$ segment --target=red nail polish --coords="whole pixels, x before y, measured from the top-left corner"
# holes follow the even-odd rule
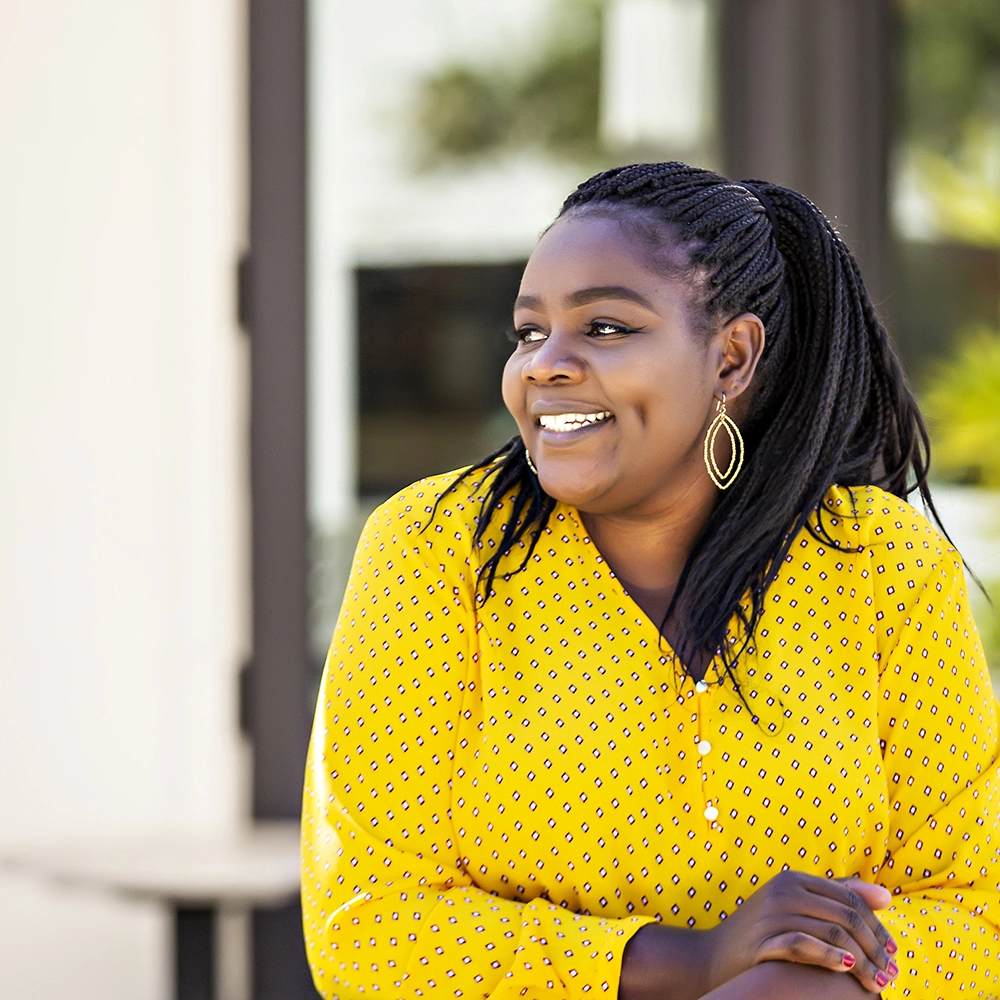
[[[888,977],[884,973],[880,972],[875,977],[876,984],[880,989],[888,985],[889,981]]]
[[[898,947],[894,941],[895,940],[890,939],[886,946],[886,950],[889,955],[893,955],[897,953]]]
[[[898,975],[898,968],[894,962],[890,961],[888,965],[886,970],[888,975],[893,978]]]
[[[854,966],[856,961],[854,956],[849,953],[844,953],[842,959],[842,963],[845,968],[849,969]]]

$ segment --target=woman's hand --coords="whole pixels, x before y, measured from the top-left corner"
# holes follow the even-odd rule
[[[668,995],[675,1000],[693,1000],[700,997],[723,1000],[733,997],[777,996],[772,985],[787,981],[792,993],[805,982],[816,987],[815,1000],[879,993],[899,972],[891,957],[897,948],[873,912],[890,904],[892,895],[887,890],[855,878],[841,880],[827,879],[788,870],[769,880],[724,921],[710,931],[695,931],[652,923],[641,929],[626,946],[619,990],[619,1000],[647,1000]],[[794,969],[796,965],[817,967],[812,971]]]
[[[838,972],[850,972],[864,988],[878,994],[899,972],[892,959],[897,947],[872,911],[888,906],[892,896],[887,890],[855,878],[843,880],[827,879],[789,870],[775,876],[753,894],[731,916],[707,933],[708,980],[713,988],[728,982],[744,971],[763,962],[778,961],[812,965]]]

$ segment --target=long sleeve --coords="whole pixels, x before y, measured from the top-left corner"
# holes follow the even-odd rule
[[[876,879],[896,894],[893,907],[881,915],[899,945],[899,978],[882,995],[947,1000],[958,995],[993,996],[1000,977],[1000,863],[997,705],[975,627],[968,609],[965,578],[960,561],[944,540],[919,516],[909,524],[897,524],[889,542],[872,541],[870,570],[877,599],[880,657],[878,724],[888,790],[888,854]]]
[[[442,506],[428,526],[435,484],[428,482],[411,488],[372,514],[361,539],[321,685],[307,769],[303,821],[303,906],[307,948],[315,983],[323,997],[389,996],[530,997],[574,998],[616,991],[624,943],[649,917],[607,918],[576,913],[538,897],[521,903],[478,888],[467,868],[460,837],[452,821],[452,780],[458,746],[478,696],[474,563],[468,514],[460,505]]]

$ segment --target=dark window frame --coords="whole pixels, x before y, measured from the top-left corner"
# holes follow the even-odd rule
[[[298,818],[309,720],[304,701],[309,670],[307,577],[308,573],[308,535],[306,493],[306,258],[307,137],[306,0],[249,0],[250,82],[250,241],[248,306],[251,347],[250,445],[251,449],[253,649],[247,717],[253,745],[253,816],[258,820]]]
[[[240,307],[250,338],[250,444],[253,652],[243,687],[242,713],[252,744],[252,814],[255,821],[298,819],[300,811],[302,782],[310,722],[306,698],[310,678],[307,581],[308,569],[306,390],[307,158],[307,0],[249,0],[249,254],[241,269]],[[278,910],[257,910],[253,916],[254,1000],[316,1000],[304,948],[300,905],[296,902]]]

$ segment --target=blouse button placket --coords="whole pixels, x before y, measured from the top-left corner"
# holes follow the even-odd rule
[[[710,687],[703,679],[695,684],[693,695],[697,698],[696,705],[697,732],[695,748],[697,752],[697,764],[703,783],[707,782],[709,777],[709,770],[706,759],[712,751],[712,743],[706,738],[707,718],[710,703],[709,698]],[[703,815],[710,827],[714,827],[719,815],[718,803],[709,794],[709,789],[703,785],[706,794]]]

